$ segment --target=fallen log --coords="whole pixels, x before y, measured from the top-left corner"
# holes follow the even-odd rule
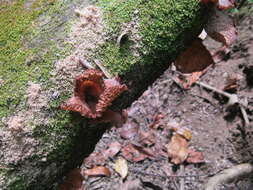
[[[83,158],[89,154],[108,125],[102,124],[97,125],[91,124],[77,113],[67,112],[59,109],[60,105],[72,95],[74,78],[83,72],[83,64],[98,68],[110,76],[119,76],[122,83],[126,84],[129,90],[122,94],[112,105],[112,109],[119,110],[126,107],[135,99],[162,73],[181,51],[185,49],[202,30],[207,15],[203,6],[197,0],[156,0],[152,1],[138,0],[98,0],[94,6],[90,1],[73,0],[59,1],[54,0],[48,1],[38,0],[32,1],[25,0],[17,2],[7,1],[0,3],[0,27],[4,30],[0,34],[0,95],[0,145],[1,149],[0,158],[0,189],[20,190],[25,189],[52,189],[56,187],[57,181],[69,169],[81,164]]]

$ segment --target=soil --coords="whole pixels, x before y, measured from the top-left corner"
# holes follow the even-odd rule
[[[186,127],[192,132],[192,139],[189,144],[191,148],[204,154],[205,162],[197,164],[189,164],[185,163],[178,165],[173,165],[168,158],[156,151],[155,147],[149,147],[155,157],[150,156],[142,161],[136,162],[128,161],[128,175],[126,179],[122,180],[120,176],[114,171],[114,164],[118,158],[123,156],[121,151],[116,155],[106,161],[104,165],[111,170],[111,177],[85,177],[83,184],[85,188],[90,190],[101,189],[105,190],[122,189],[142,189],[201,190],[209,178],[226,168],[229,168],[240,163],[252,162],[253,148],[251,145],[252,140],[251,133],[253,125],[253,74],[253,17],[249,11],[252,5],[251,3],[241,9],[239,13],[234,13],[236,19],[239,34],[237,42],[234,44],[226,58],[218,63],[203,76],[200,81],[222,90],[227,84],[229,78],[237,77],[237,86],[233,93],[235,93],[242,99],[247,99],[247,113],[250,121],[250,125],[245,127],[243,118],[238,106],[227,106],[227,99],[215,93],[202,88],[196,84],[188,90],[184,90],[172,80],[173,72],[170,68],[145,91],[141,97],[137,100],[126,110],[128,114],[128,118],[123,128],[134,126],[140,131],[149,131],[152,124],[159,114],[163,116],[159,121],[159,128],[154,130],[157,138],[162,147],[160,150],[166,152],[166,145],[170,142],[171,134],[168,126],[176,123],[182,127]],[[126,139],[122,138],[121,128],[113,128],[106,131],[96,146],[94,152],[100,153],[107,149],[109,144],[115,142],[119,142],[123,148],[130,143],[139,146],[142,142],[138,139],[139,135]],[[253,176],[247,176],[247,177],[219,187],[216,190],[248,190],[253,189]],[[215,42],[207,38],[204,43],[212,50],[218,46]],[[80,169],[87,169],[87,163],[84,162]]]

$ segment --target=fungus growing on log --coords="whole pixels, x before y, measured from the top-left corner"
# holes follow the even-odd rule
[[[98,70],[92,69],[88,69],[83,73],[75,78],[74,96],[69,99],[63,104],[61,105],[61,109],[66,110],[75,111],[73,112],[78,112],[83,116],[92,119],[94,119],[102,116],[103,114],[112,103],[112,101],[116,99],[121,93],[127,89],[127,85],[121,85],[118,78],[116,77],[112,79],[103,79],[103,73]]]

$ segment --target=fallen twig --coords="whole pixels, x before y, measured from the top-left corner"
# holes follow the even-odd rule
[[[245,127],[249,126],[249,122],[250,124],[247,113],[244,107],[240,104],[239,105],[240,109],[245,123]]]
[[[207,89],[211,90],[224,96],[228,98],[229,99],[228,104],[229,105],[231,105],[238,104],[240,108],[240,110],[242,114],[245,124],[246,128],[249,124],[249,121],[246,111],[244,107],[244,105],[241,101],[240,103],[238,96],[235,94],[230,94],[221,90],[204,83],[198,81],[195,83]]]
[[[239,103],[239,100],[237,95],[235,94],[230,94],[221,90],[218,89],[207,84],[197,81],[196,84],[197,84],[207,89],[211,90],[229,98],[228,104],[231,105],[235,105],[233,104]]]
[[[95,68],[92,64],[87,61],[85,61],[80,58],[79,57],[79,62],[84,68],[89,69],[95,69]]]
[[[113,77],[107,70],[100,62],[100,61],[96,59],[95,61],[94,59],[94,62],[96,65],[104,74],[108,79],[113,78]]]
[[[253,170],[253,165],[248,163],[244,163],[246,164],[240,164],[231,168],[223,170],[223,171],[216,175],[210,178],[206,184],[205,185],[205,190],[215,190],[215,187],[226,183],[230,183],[241,178],[250,174],[252,174]]]
[[[184,178],[180,178],[180,190],[184,190],[185,179]],[[185,170],[184,166],[185,165],[180,165],[180,175],[184,175],[184,168]]]

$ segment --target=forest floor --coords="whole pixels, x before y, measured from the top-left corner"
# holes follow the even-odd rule
[[[211,91],[205,89],[197,84],[193,85],[189,90],[184,90],[173,81],[173,72],[170,68],[145,91],[141,97],[137,100],[126,110],[128,114],[128,119],[122,128],[113,128],[106,131],[98,143],[93,153],[90,158],[94,160],[85,160],[81,168],[85,170],[89,164],[103,165],[110,170],[110,177],[87,177],[82,181],[86,189],[91,190],[99,189],[108,190],[118,189],[122,190],[131,189],[138,189],[157,190],[161,189],[182,190],[201,190],[210,177],[227,168],[229,168],[238,164],[252,161],[253,149],[251,136],[253,116],[253,17],[249,10],[251,5],[242,8],[239,13],[235,13],[238,32],[238,38],[226,59],[216,64],[200,79],[201,82],[222,90],[227,86],[229,80],[236,78],[235,87],[230,89],[230,93],[236,93],[241,100],[243,99],[247,100],[247,107],[246,111],[251,124],[245,128],[243,117],[238,106],[228,106],[227,99],[220,95]],[[172,135],[171,129],[176,125],[188,129],[192,135],[190,142],[190,148],[195,151],[202,152],[204,156],[204,162],[195,164],[185,162],[178,165],[173,165],[166,154],[167,147]],[[229,184],[225,184],[217,188],[219,190],[248,190],[253,189],[253,178],[249,176],[241,180],[237,180]],[[127,160],[128,171],[124,181],[115,170],[114,164],[120,158]],[[105,160],[98,156],[108,148],[115,151],[115,155],[110,154],[109,158]],[[205,43],[210,49],[217,48],[217,44],[213,40],[206,38]]]

